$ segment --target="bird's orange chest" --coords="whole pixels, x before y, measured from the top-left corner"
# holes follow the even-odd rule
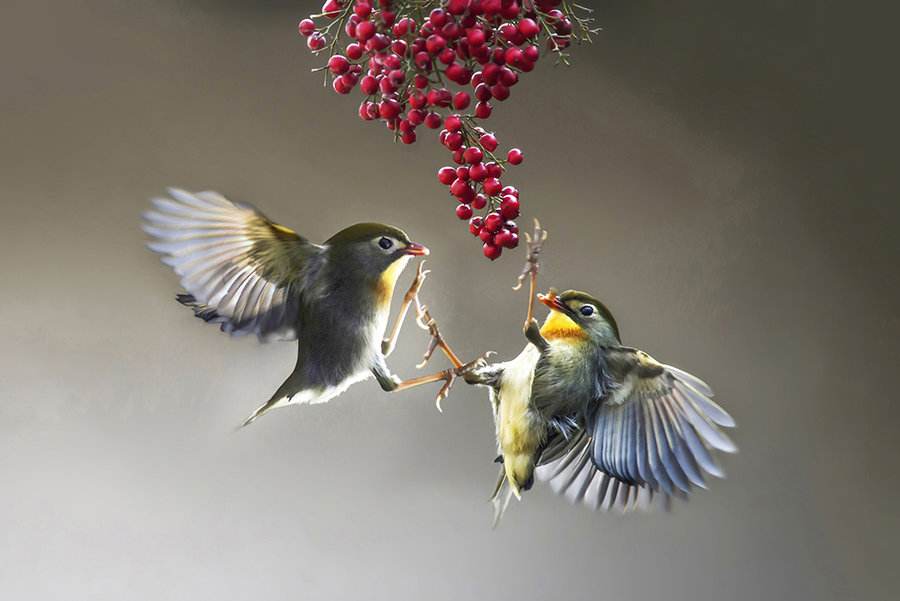
[[[552,311],[541,328],[540,332],[543,337],[548,340],[570,340],[572,341],[585,340],[587,335],[581,327],[564,313],[557,311]]]
[[[375,282],[374,289],[377,307],[381,309],[387,308],[390,304],[393,295],[397,280],[408,262],[408,257],[403,257],[390,265]]]

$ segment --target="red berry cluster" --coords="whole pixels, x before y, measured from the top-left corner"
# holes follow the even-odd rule
[[[494,101],[505,101],[523,73],[532,71],[544,48],[566,61],[564,50],[573,40],[590,41],[590,18],[575,11],[588,11],[565,0],[326,0],[321,13],[300,21],[299,30],[314,53],[328,52],[327,66],[322,67],[336,93],[347,94],[358,87],[366,97],[357,111],[362,120],[380,120],[405,144],[415,143],[417,126],[441,130],[439,138],[459,167],[442,167],[437,176],[459,203],[455,210],[459,219],[468,221],[470,231],[482,241],[484,255],[493,260],[500,256],[503,248],[514,248],[518,243],[518,229],[514,220],[519,214],[518,190],[499,181],[508,165],[519,165],[524,158],[520,149],[510,149],[502,159],[494,154],[498,146],[496,136],[475,124],[490,117]]]

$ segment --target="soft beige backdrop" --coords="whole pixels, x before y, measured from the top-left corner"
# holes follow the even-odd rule
[[[588,513],[538,487],[492,532],[487,499],[494,481],[492,426],[484,393],[459,385],[439,416],[428,390],[385,396],[369,381],[326,406],[279,411],[237,434],[231,430],[279,384],[294,362],[293,346],[229,340],[176,304],[177,279],[144,248],[138,212],[167,185],[212,189],[257,204],[273,217],[318,241],[354,220],[394,222],[431,246],[433,275],[423,293],[452,343],[466,356],[491,348],[509,357],[524,344],[518,331],[523,297],[509,290],[522,255],[483,261],[433,174],[446,158],[426,130],[412,149],[392,144],[386,132],[355,117],[356,102],[325,91],[294,25],[313,3],[238,1],[36,0],[7,3],[0,38],[0,275],[0,477],[0,597],[7,599],[576,599],[758,600],[888,599],[896,595],[897,471],[898,245],[897,189],[886,178],[897,151],[889,144],[888,69],[878,13],[822,3],[609,1],[598,15],[605,30],[593,47],[576,49],[571,70],[542,63],[494,113],[500,143],[522,146],[528,159],[508,180],[521,188],[527,217],[538,213],[550,230],[544,283],[591,290],[609,302],[628,342],[707,378],[738,422],[739,455],[724,460],[729,476],[668,515],[620,516]],[[426,338],[410,327],[390,364],[410,376]]]

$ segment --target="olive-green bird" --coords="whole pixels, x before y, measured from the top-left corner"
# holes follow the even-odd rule
[[[671,496],[686,496],[694,486],[706,488],[704,473],[721,478],[724,474],[713,458],[712,451],[736,452],[736,447],[719,427],[734,427],[734,420],[710,398],[714,395],[708,385],[696,377],[674,367],[657,362],[645,352],[622,345],[616,320],[602,302],[583,292],[570,290],[558,295],[553,290],[537,298],[551,309],[541,328],[533,318],[524,330],[529,343],[514,360],[475,368],[464,376],[469,383],[489,386],[502,468],[494,494],[495,524],[513,496],[531,488],[535,475],[571,500],[596,508],[626,510],[647,505],[657,492],[668,502]]]
[[[176,298],[206,322],[220,324],[221,330],[233,336],[254,334],[262,341],[298,341],[297,366],[277,391],[244,422],[244,426],[271,409],[299,403],[323,403],[337,396],[353,384],[374,375],[384,390],[392,391],[448,377],[447,372],[405,383],[390,373],[384,357],[391,352],[407,309],[425,274],[420,268],[389,338],[384,340],[395,283],[411,257],[427,255],[429,250],[396,227],[375,223],[359,223],[340,231],[321,245],[312,243],[289,228],[276,224],[249,205],[233,202],[214,192],[191,193],[171,188],[171,198],[152,199],[153,209],[145,213],[143,229],[155,239],[149,245],[180,276],[185,292]]]

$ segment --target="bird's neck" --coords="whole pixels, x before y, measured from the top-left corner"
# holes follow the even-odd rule
[[[377,309],[389,308],[397,281],[409,261],[410,256],[406,255],[393,262],[387,269],[383,271],[373,284],[375,293],[376,305]]]
[[[549,341],[556,340],[572,342],[579,342],[586,341],[588,337],[587,333],[575,322],[570,317],[559,311],[551,311],[540,330],[541,335]]]

